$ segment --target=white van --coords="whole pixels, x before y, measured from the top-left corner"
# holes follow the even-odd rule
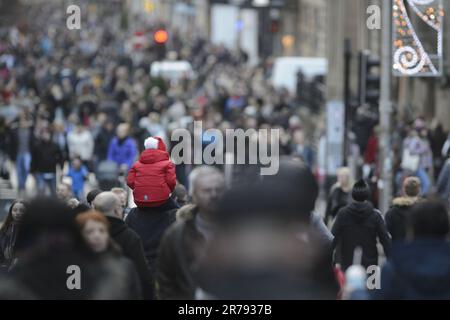
[[[275,59],[272,71],[271,83],[276,89],[285,88],[292,94],[296,94],[297,86],[297,72],[302,71],[307,80],[317,76],[326,76],[328,69],[328,60],[324,58],[296,57],[281,57]]]
[[[151,77],[161,77],[164,79],[176,82],[184,78],[191,79],[189,80],[195,79],[196,75],[191,65],[188,61],[174,61],[167,60],[163,61],[157,61],[152,63],[150,73]]]

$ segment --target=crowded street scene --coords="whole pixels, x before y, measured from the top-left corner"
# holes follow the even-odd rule
[[[0,0],[0,300],[423,300],[450,299],[450,0]],[[268,304],[223,308],[219,313],[271,315],[272,307]],[[178,314],[212,316],[220,310],[196,309],[184,303]]]

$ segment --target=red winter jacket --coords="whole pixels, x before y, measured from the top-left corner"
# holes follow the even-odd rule
[[[128,186],[133,190],[134,201],[138,207],[154,207],[159,206],[167,201],[176,184],[175,166],[170,160],[164,143],[160,137],[154,137],[159,140],[158,149],[148,149],[143,151],[138,161],[134,163],[128,174],[127,181]]]

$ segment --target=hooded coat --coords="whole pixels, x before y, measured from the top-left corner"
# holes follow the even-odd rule
[[[356,247],[362,247],[362,259],[361,264],[365,267],[378,264],[377,236],[383,247],[385,253],[388,255],[391,241],[384,221],[379,211],[375,210],[370,202],[353,202],[339,211],[331,232],[335,237],[333,243],[334,247],[339,247],[341,254],[341,260],[342,269],[345,270],[353,264],[353,256]]]
[[[175,165],[170,161],[169,156],[166,150],[166,146],[161,138],[155,137],[159,141],[157,149],[148,149],[143,151],[138,161],[134,163],[128,174],[127,183],[129,187],[133,190],[134,201],[138,207],[156,207],[165,203],[169,198],[176,185]]]
[[[405,239],[406,235],[406,225],[408,214],[413,206],[416,202],[417,204],[418,198],[412,197],[400,197],[393,200],[393,205],[386,213],[385,219],[387,228],[392,238],[392,241],[401,241]]]

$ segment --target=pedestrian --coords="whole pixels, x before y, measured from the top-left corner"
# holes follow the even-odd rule
[[[13,263],[15,256],[15,244],[22,217],[26,209],[26,203],[21,199],[16,199],[11,205],[4,223],[2,225],[0,231],[0,261],[1,267],[5,272],[10,268]]]
[[[72,131],[68,133],[67,137],[67,141],[69,152],[70,159],[74,159],[76,157],[80,157],[83,162],[83,164],[90,168],[90,165],[93,158],[94,144],[94,140],[89,130],[80,123],[79,122]]]
[[[158,252],[157,265],[158,298],[163,300],[184,299],[195,299],[195,285],[192,273],[192,268],[197,262],[202,253],[207,242],[211,240],[215,229],[214,216],[218,204],[219,198],[225,190],[225,183],[223,174],[216,168],[203,166],[197,168],[192,171],[189,177],[191,186],[190,191],[194,204],[183,207],[177,214],[179,221],[168,229],[163,238]]]
[[[71,185],[64,182],[62,182],[57,186],[57,190],[56,195],[57,193],[57,198],[63,202],[66,203],[73,197],[72,189]]]
[[[127,184],[133,191],[134,201],[138,207],[156,207],[161,205],[168,201],[176,185],[175,165],[170,160],[165,145],[161,138],[157,137],[149,137],[145,142],[145,149],[142,153],[138,161],[131,168],[127,178]]]
[[[51,134],[48,130],[42,132],[40,140],[38,139],[32,149],[32,153],[31,172],[35,173],[39,195],[45,194],[46,190],[48,186],[51,195],[56,195],[56,172],[58,164],[62,168],[64,165],[64,161],[63,156],[58,146],[52,141]]]
[[[86,200],[87,204],[91,207],[93,207],[93,202],[98,195],[103,192],[102,190],[98,189],[94,189],[90,191],[89,191],[86,196]]]
[[[109,145],[114,136],[114,125],[112,121],[108,119],[106,119],[101,123],[101,127],[95,139],[95,146],[94,151],[96,158],[96,162],[99,163],[107,159]]]
[[[124,271],[124,277],[127,281],[123,281],[123,286],[118,288],[122,291],[121,294],[127,297],[127,299],[132,300],[141,299],[142,295],[139,278],[134,265],[133,262],[124,256],[120,247],[110,236],[109,230],[110,224],[107,218],[102,213],[94,211],[90,211],[79,214],[76,218],[77,225],[79,226],[82,236],[87,245],[97,254],[103,258],[107,258],[109,261],[113,261]]]
[[[196,299],[248,299],[261,300],[284,299],[330,299],[335,300],[338,296],[339,286],[332,268],[331,246],[319,234],[319,230],[311,224],[311,216],[318,193],[318,186],[310,169],[304,164],[289,161],[280,165],[281,176],[275,176],[257,181],[250,189],[244,185],[235,186],[225,193],[219,202],[214,216],[215,226],[214,235],[196,263],[191,267],[196,287]],[[184,254],[182,249],[179,254]]]
[[[351,202],[351,197],[350,195],[352,183],[351,173],[348,167],[343,167],[338,169],[337,174],[337,181],[332,187],[328,198],[324,220],[324,221],[327,226],[330,218],[335,219],[337,214],[339,210],[347,205]]]
[[[10,157],[16,164],[18,183],[18,189],[20,194],[25,193],[25,185],[30,172],[31,162],[31,153],[34,136],[31,121],[28,117],[27,113],[21,111],[18,122],[12,126],[10,132]]]
[[[122,209],[123,207],[123,219],[125,220],[126,217],[131,209],[128,206],[128,195],[126,190],[122,188],[116,187],[111,189],[111,192],[115,194],[119,199],[121,203]]]
[[[450,299],[450,246],[447,239],[449,232],[450,225],[448,212],[444,202],[433,200],[419,203],[411,210],[407,228],[407,241],[394,243],[391,253],[382,269],[381,274],[380,289],[371,291],[374,299],[406,300],[441,299]]]
[[[16,252],[17,262],[11,270],[11,278],[24,288],[32,293],[38,299],[93,299],[99,297],[98,293],[105,286],[105,282],[114,280],[111,274],[111,269],[115,268],[115,264],[110,264],[94,256],[83,240],[70,209],[63,202],[47,197],[42,197],[31,200],[21,221],[21,227],[16,240]],[[81,284],[77,290],[68,290],[68,278],[73,271],[69,266],[74,266],[81,270]],[[102,294],[102,298],[108,298],[107,294]],[[76,281],[72,281],[71,285],[77,285]]]
[[[102,192],[97,196],[93,202],[94,209],[105,215],[110,227],[110,234],[116,243],[120,245],[124,255],[127,257],[133,262],[139,277],[144,299],[154,299],[154,281],[145,257],[143,245],[139,235],[127,226],[127,225],[123,220],[123,208],[120,200],[113,192]]]
[[[425,139],[420,135],[418,131],[412,129],[409,133],[407,138],[403,141],[403,148],[401,168],[405,171],[410,171],[421,180],[422,190],[422,194],[426,195],[429,191],[431,186],[430,178],[427,171],[430,165],[430,155],[431,153],[429,145]]]
[[[409,177],[404,180],[402,189],[403,195],[402,197],[395,198],[391,207],[386,213],[385,218],[387,229],[392,237],[392,241],[403,241],[406,237],[406,223],[409,215],[414,205],[420,201],[421,186],[420,181],[417,177]]]
[[[188,194],[186,189],[185,186],[178,182],[177,183],[173,191],[174,196],[174,200],[177,202],[180,207],[182,207],[190,203],[189,199]]]
[[[373,265],[378,265],[378,259],[379,255],[377,247],[377,236],[382,245],[385,255],[389,254],[391,240],[387,231],[385,223],[379,211],[374,209],[372,204],[368,200],[370,196],[370,188],[364,180],[360,180],[353,185],[352,196],[353,202],[339,210],[331,231],[334,236],[333,245],[336,251],[340,253],[340,264],[343,271],[353,264],[353,258],[355,249],[359,247],[362,249],[362,258],[361,265],[366,268]]]
[[[158,253],[158,249],[161,238],[166,230],[176,219],[176,213],[179,207],[175,202],[170,200],[160,206],[156,207],[138,207],[132,208],[127,216],[125,221],[129,227],[137,233],[142,240],[144,248],[145,256],[149,265],[152,275],[154,275],[156,266],[155,266]]]
[[[298,156],[312,169],[314,164],[314,154],[312,148],[307,144],[304,131],[300,129],[298,129],[293,132],[293,140],[292,147],[293,155],[297,155]]]
[[[123,123],[118,126],[116,131],[116,135],[111,141],[109,145],[108,152],[107,160],[115,162],[124,173],[128,172],[136,158],[138,151],[134,139],[129,136],[129,126],[127,123]]]
[[[447,159],[442,168],[439,174],[438,179],[436,183],[436,190],[439,197],[450,204],[450,148],[447,155]]]
[[[83,165],[82,161],[80,157],[74,157],[71,162],[71,164],[67,176],[72,179],[72,191],[76,198],[80,200],[84,199],[84,185],[89,173],[87,167]]]

